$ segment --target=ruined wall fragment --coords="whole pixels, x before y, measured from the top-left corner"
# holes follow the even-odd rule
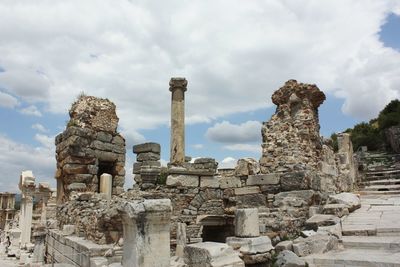
[[[58,204],[68,199],[72,191],[82,191],[99,192],[99,181],[101,174],[108,173],[113,176],[112,189],[112,194],[119,194],[123,192],[124,179],[125,175],[125,140],[117,131],[118,121],[115,104],[107,99],[103,99],[90,96],[80,96],[77,101],[73,103],[69,113],[70,119],[64,132],[58,135],[55,140],[56,148],[57,171],[56,172]]]

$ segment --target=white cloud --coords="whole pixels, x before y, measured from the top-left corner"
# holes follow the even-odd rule
[[[169,124],[170,100],[168,82],[171,76],[185,76],[189,82],[186,97],[187,123],[209,122],[224,115],[253,110],[271,105],[270,95],[288,79],[295,78],[300,81],[315,83],[323,90],[345,98],[344,112],[365,119],[373,117],[390,99],[400,96],[400,53],[384,46],[379,40],[378,33],[388,13],[399,9],[398,1],[386,0],[379,1],[365,0],[343,1],[247,1],[197,0],[184,2],[175,0],[166,2],[152,1],[138,2],[122,0],[116,4],[107,0],[67,1],[60,3],[42,0],[20,4],[16,1],[0,3],[1,35],[0,43],[1,65],[6,71],[0,73],[0,86],[17,97],[32,104],[42,102],[50,112],[65,113],[75,96],[84,91],[88,94],[109,98],[117,104],[122,130],[135,130],[151,128]]]
[[[21,113],[25,115],[41,117],[42,115],[42,114],[36,106],[32,105],[29,106],[20,110],[20,114]]]
[[[41,134],[36,134],[34,137],[34,139],[38,142],[44,147],[49,149],[53,149],[55,145],[54,142],[55,138],[53,135],[53,137]]]
[[[206,135],[207,138],[213,141],[225,143],[255,142],[259,142],[261,134],[261,123],[257,121],[248,121],[239,125],[233,124],[227,121],[220,122],[222,123],[217,123],[213,126],[207,130]]]
[[[22,170],[32,170],[36,178],[36,182],[50,182],[54,187],[55,183],[54,175],[56,164],[54,153],[54,146],[41,146],[35,147],[18,143],[0,134],[0,168],[1,172],[0,179],[1,185],[3,191],[7,190],[8,191],[19,192],[18,185],[19,177]]]
[[[260,145],[242,144],[234,144],[230,145],[227,145],[222,148],[233,151],[242,151],[256,153],[260,154],[261,152],[261,147]]]
[[[42,133],[48,132],[48,129],[41,124],[39,123],[34,124],[32,125],[32,129],[34,129],[40,132],[44,132]]]
[[[0,107],[11,108],[13,108],[19,105],[19,101],[16,98],[9,94],[2,92],[0,92]]]
[[[220,162],[218,167],[219,169],[230,168],[235,168],[237,160],[235,158],[231,157],[227,157],[225,158]]]
[[[203,149],[204,147],[204,145],[202,144],[193,144],[192,147],[196,149]]]

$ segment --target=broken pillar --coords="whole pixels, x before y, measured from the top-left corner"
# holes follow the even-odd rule
[[[169,89],[172,93],[171,114],[171,130],[170,153],[170,163],[174,165],[182,165],[185,161],[185,138],[184,134],[185,126],[184,119],[185,121],[184,102],[184,96],[187,89],[187,80],[184,78],[171,78],[169,83],[170,87]]]
[[[30,243],[31,239],[32,214],[33,210],[33,195],[35,191],[35,178],[33,175],[32,171],[22,171],[20,178],[19,187],[22,193],[21,200],[21,213],[22,217],[20,220],[21,237],[20,246],[25,247]]]
[[[170,199],[155,199],[153,200],[141,200],[121,203],[119,210],[122,216],[124,245],[123,250],[123,258],[122,265],[125,267],[131,266],[142,267],[151,267],[155,266],[162,267],[170,267],[170,223],[172,208]]]
[[[103,173],[100,177],[100,193],[101,193],[105,194],[108,200],[110,200],[112,195],[112,175],[107,173]]]
[[[235,213],[235,236],[240,237],[256,237],[260,235],[259,228],[259,222],[258,209],[256,208],[249,208],[247,209],[237,209]]]
[[[133,172],[135,175],[135,181],[140,184],[142,189],[146,188],[150,188],[154,186],[159,178],[161,171],[160,155],[161,151],[161,146],[157,143],[149,142],[147,143],[140,144],[133,146],[133,151],[136,155],[136,161],[133,166]]]
[[[186,230],[186,223],[182,223],[178,222],[177,224],[176,243],[176,256],[182,258],[184,255],[183,250],[187,243]]]
[[[274,247],[272,245],[271,239],[267,236],[260,236],[258,210],[257,208],[247,209],[238,209],[235,214],[235,237],[227,237],[226,243],[236,251],[240,252],[240,257],[247,266],[267,266],[267,264],[272,262],[273,251]]]

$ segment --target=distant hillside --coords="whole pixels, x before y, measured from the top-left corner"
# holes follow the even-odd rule
[[[364,122],[357,124],[352,128],[347,129],[345,132],[350,133],[353,144],[354,151],[356,151],[362,146],[367,146],[369,151],[374,151],[391,150],[385,137],[385,130],[392,126],[400,125],[400,101],[397,99],[392,101],[380,112],[378,117],[369,121],[368,123]],[[337,149],[337,137],[336,133],[331,135],[334,144],[334,148]]]

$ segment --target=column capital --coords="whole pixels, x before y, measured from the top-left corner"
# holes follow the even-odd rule
[[[188,83],[186,79],[182,77],[172,77],[169,83],[170,87],[169,90],[172,92],[178,89],[185,91],[183,92],[187,91],[187,85]]]

